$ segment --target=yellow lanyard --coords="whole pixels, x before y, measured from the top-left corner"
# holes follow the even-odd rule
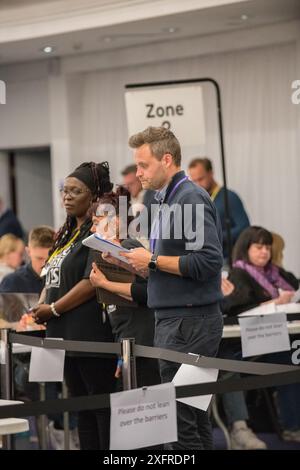
[[[57,256],[66,249],[70,246],[71,246],[74,241],[75,241],[78,236],[80,232],[80,228],[79,230],[78,228],[73,236],[63,247],[56,249],[50,257],[47,263],[48,264],[49,264],[51,260]]]
[[[218,184],[212,193],[211,196],[211,200],[214,201],[221,188]]]

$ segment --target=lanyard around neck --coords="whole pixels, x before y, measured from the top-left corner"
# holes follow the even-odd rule
[[[66,249],[73,244],[76,239],[79,235],[80,233],[80,229],[77,229],[74,234],[72,238],[62,247],[55,250],[50,257],[47,263],[47,264],[51,262],[50,261],[60,254]]]
[[[153,254],[155,249],[157,239],[159,235],[159,224],[160,220],[161,208],[162,204],[166,203],[170,200],[177,190],[180,185],[189,178],[186,176],[179,181],[178,181],[172,189],[170,193],[166,195],[166,196],[160,205],[158,213],[153,223],[153,230],[151,230],[150,241],[150,249]]]

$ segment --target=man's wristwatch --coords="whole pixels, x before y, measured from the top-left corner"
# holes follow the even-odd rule
[[[156,271],[157,269],[157,259],[158,255],[157,254],[153,254],[149,263],[148,264],[148,268],[152,271]]]

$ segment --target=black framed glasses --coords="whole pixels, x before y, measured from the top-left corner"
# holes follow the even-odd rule
[[[75,198],[80,196],[82,194],[86,192],[90,192],[90,190],[88,189],[82,189],[74,187],[75,188],[62,188],[60,191],[61,194],[64,198],[66,195],[70,195],[70,196]]]

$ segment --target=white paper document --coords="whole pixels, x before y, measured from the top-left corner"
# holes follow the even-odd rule
[[[202,383],[215,382],[218,377],[218,369],[211,369],[194,366],[192,365],[182,364],[178,370],[172,381],[175,386],[189,385],[198,383]],[[199,409],[206,411],[211,401],[212,395],[203,395],[201,396],[196,396],[178,399],[176,400]]]
[[[297,291],[296,290],[291,300],[292,303],[299,303],[300,301],[300,286]]]
[[[273,301],[272,303],[268,303],[246,311],[238,315],[238,317],[261,316],[262,315],[273,314],[277,312],[276,305]]]
[[[110,395],[111,409],[110,450],[117,450],[134,449],[171,442],[177,441],[177,423],[176,410],[175,387],[171,382],[165,384],[116,393]]]
[[[129,253],[131,251],[121,246],[106,240],[96,233],[91,235],[82,241],[82,244],[88,247],[101,252],[109,252],[111,256],[129,264],[128,260],[119,254],[121,252],[125,252]]]
[[[242,355],[246,357],[271,353],[290,350],[290,342],[287,325],[286,314],[282,313],[278,313],[274,314],[269,314],[265,316],[256,316],[245,318],[239,318],[239,322],[241,329]]]
[[[257,316],[272,314],[277,313],[288,313],[286,314],[300,313],[300,304],[298,303],[292,303],[277,305],[273,302],[272,303],[268,303],[246,311],[238,315],[238,317],[242,317]]]
[[[49,349],[36,347],[32,347],[31,358],[30,362],[29,375],[29,382],[63,382],[64,372],[65,350],[53,349]],[[63,339],[61,338],[54,338],[57,339]],[[48,340],[52,338],[47,338]]]
[[[285,313],[287,314],[300,313],[300,303],[290,303],[286,304],[276,305],[276,311],[279,312]]]

